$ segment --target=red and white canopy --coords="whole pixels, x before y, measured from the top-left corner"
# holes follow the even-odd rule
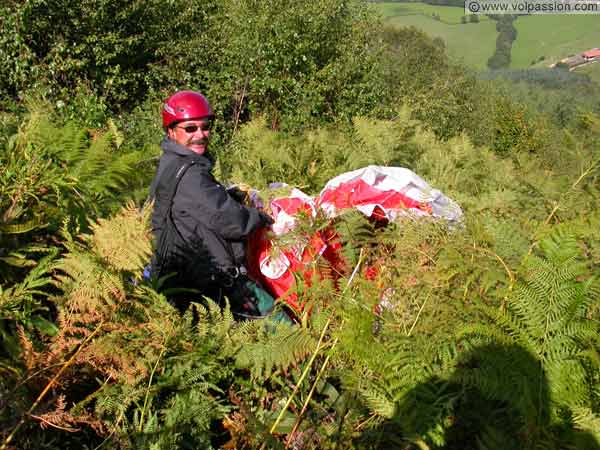
[[[335,217],[350,209],[355,209],[374,219],[393,221],[401,217],[431,217],[448,221],[451,225],[460,222],[463,212],[458,205],[438,190],[432,188],[421,178],[409,169],[397,167],[370,166],[342,174],[330,180],[316,198],[311,197],[297,189],[293,189],[288,197],[277,198],[271,201],[270,207],[275,222],[272,226],[272,231],[279,236],[294,229],[298,213],[315,217],[319,208],[329,217]],[[256,235],[251,241],[248,265],[256,277],[277,297],[285,297],[287,302],[298,310],[302,308],[296,304],[294,295],[287,295],[297,278],[308,279],[315,273],[306,267],[319,258],[324,257],[333,264],[338,264],[340,260],[340,244],[330,232],[320,231],[286,251],[280,251],[274,256],[271,251],[271,245],[264,232]]]
[[[432,188],[420,177],[408,169],[399,167],[369,166],[364,168],[342,174],[329,181],[321,192],[317,200],[319,207],[325,211],[328,216],[335,217],[342,211],[353,207],[369,217],[383,218],[392,221],[401,216],[432,216],[436,218],[443,218],[451,222],[458,221],[462,215],[460,207],[445,196],[438,190]]]

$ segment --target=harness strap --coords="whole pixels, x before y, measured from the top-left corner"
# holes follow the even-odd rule
[[[168,208],[167,213],[163,218],[163,222],[162,226],[164,231],[168,217],[170,217],[175,230],[182,240],[184,240],[176,226],[172,216],[173,205],[174,197],[177,191],[180,182],[189,168],[198,163],[198,159],[192,159],[185,162],[179,167],[175,173],[175,181],[169,185],[169,189],[167,197],[168,199]],[[226,284],[232,285],[234,280],[243,275],[248,273],[247,268],[243,265],[238,266],[233,266],[222,269],[222,274],[228,278],[228,283]],[[158,269],[160,274],[162,271],[162,261]],[[172,171],[166,171],[163,175],[167,174]],[[231,254],[232,261],[234,259],[233,254]]]
[[[163,216],[163,221],[161,226],[162,230],[162,233],[165,233],[168,226],[168,221],[170,218],[174,230],[183,241],[183,238],[175,225],[172,217],[173,201],[180,182],[187,170],[198,162],[195,158],[190,160],[186,161],[175,171],[175,178],[174,182],[169,183],[167,192],[168,206],[166,213]],[[156,262],[156,275],[159,276],[162,274],[165,262],[164,258],[160,257]],[[158,186],[163,178],[172,176],[174,170],[170,168],[176,165],[172,163],[162,174],[161,179],[157,180]]]

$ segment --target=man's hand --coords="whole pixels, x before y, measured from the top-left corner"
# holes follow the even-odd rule
[[[236,201],[241,204],[247,204],[248,202],[248,193],[245,191],[236,186],[233,186],[227,189],[227,193]]]
[[[262,211],[259,211],[259,215],[260,217],[263,221],[265,227],[272,225],[275,223],[274,219],[269,215],[266,213]]]

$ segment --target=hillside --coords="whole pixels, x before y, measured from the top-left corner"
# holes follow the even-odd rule
[[[542,56],[546,57],[542,65],[547,65],[570,55],[600,46],[600,18],[596,15],[532,15],[519,17],[514,23],[518,34],[512,48],[511,68],[525,68],[530,66],[532,61],[537,60]]]
[[[433,37],[438,37],[444,40],[449,54],[453,59],[461,61],[467,66],[477,69],[486,69],[487,59],[494,53],[497,34],[494,22],[483,16],[479,16],[480,23],[461,23],[461,18],[464,14],[463,8],[457,7],[431,5],[423,3],[409,3],[388,2],[375,4],[375,8],[380,12],[385,22],[397,26],[415,26]],[[599,18],[594,15],[531,15],[519,17],[514,23],[517,30],[517,38],[512,47],[511,56],[511,68],[516,69],[527,68],[532,66],[545,67],[551,63],[572,54],[600,46],[600,33]],[[438,18],[433,17],[434,13]]]
[[[464,14],[463,8],[455,7],[442,7],[419,3],[378,3],[374,6],[382,15],[386,23],[396,26],[414,26],[424,31],[432,37],[439,37],[445,42],[448,53],[452,59],[462,62],[467,66],[478,69],[485,69],[487,60],[494,52],[497,33],[494,22],[485,17],[480,18],[480,23],[473,23],[461,24],[461,18]],[[435,19],[432,14],[439,15],[440,20]],[[473,45],[474,41],[478,45]]]

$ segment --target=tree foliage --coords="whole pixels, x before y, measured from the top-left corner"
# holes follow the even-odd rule
[[[164,2],[135,2],[124,5],[113,0],[92,0],[83,2],[38,0],[3,10],[4,19],[0,33],[3,43],[0,93],[13,98],[21,92],[34,87],[45,87],[45,92],[54,99],[72,102],[74,89],[89,89],[114,110],[130,110],[151,92],[172,91],[173,87],[199,89],[207,93],[217,108],[219,115],[235,125],[252,113],[261,112],[268,114],[274,126],[303,123],[363,113],[375,107],[382,98],[382,86],[379,82],[380,48],[373,17],[364,6],[352,1],[324,0],[318,3],[303,1],[262,2],[231,0],[223,2],[169,2],[166,11]]]
[[[519,17],[516,15],[500,15],[498,16],[491,16],[496,22],[496,29],[499,33],[496,42],[496,49],[494,54],[488,59],[487,64],[491,70],[504,69],[510,67],[512,45],[517,36],[517,32],[513,22]]]

